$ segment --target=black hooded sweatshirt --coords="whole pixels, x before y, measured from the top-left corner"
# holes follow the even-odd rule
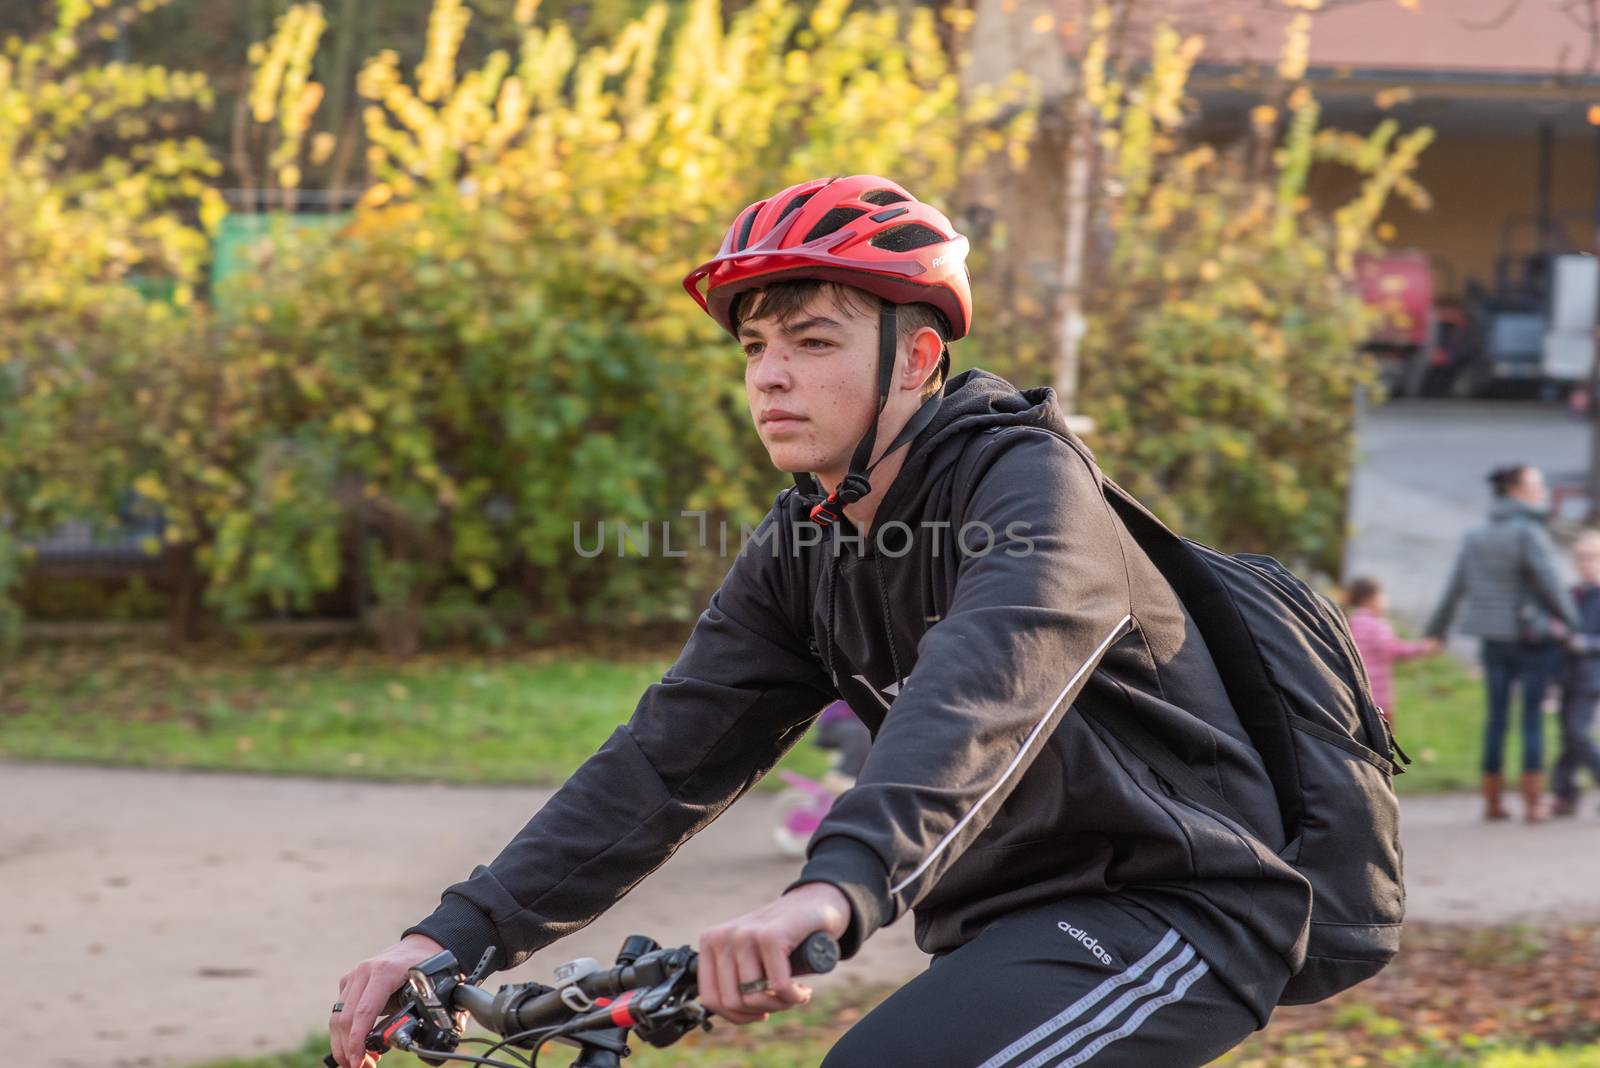
[[[769,771],[828,702],[842,696],[875,736],[857,784],[839,797],[814,837],[799,882],[828,882],[843,890],[854,912],[841,948],[848,957],[879,927],[914,909],[918,946],[933,954],[957,948],[1003,914],[1073,894],[1116,893],[1176,926],[1264,1023],[1286,980],[1303,963],[1310,886],[1276,855],[1281,822],[1260,757],[1245,736],[1195,624],[1105,502],[1095,461],[1068,429],[1051,389],[1024,390],[976,369],[951,379],[934,420],[916,437],[865,538],[840,525],[823,532],[809,521],[804,495],[787,489],[743,548],[671,669],[644,693],[631,719],[585,762],[493,862],[445,891],[439,909],[417,926],[469,965],[494,944],[503,968],[594,920]],[[1224,796],[1264,837],[1246,836],[1180,796],[1078,708],[1090,702],[1141,723]]]

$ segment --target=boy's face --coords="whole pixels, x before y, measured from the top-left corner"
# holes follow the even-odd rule
[[[1536,507],[1543,507],[1548,501],[1548,489],[1542,471],[1534,467],[1526,467],[1523,472],[1521,479],[1513,486],[1508,495]]]
[[[1574,549],[1574,557],[1579,575],[1585,583],[1600,583],[1600,538],[1587,538],[1578,542]]]
[[[876,410],[878,319],[843,306],[823,293],[783,324],[770,318],[748,318],[739,325],[739,340],[746,354],[745,381],[748,402],[753,421],[775,467],[790,473],[810,471],[835,482],[847,472],[852,452],[871,424]]]

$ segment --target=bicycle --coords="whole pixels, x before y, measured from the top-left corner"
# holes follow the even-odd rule
[[[625,940],[613,967],[608,969],[592,958],[578,958],[555,969],[555,987],[533,982],[504,985],[492,995],[481,987],[497,950],[488,949],[470,975],[463,975],[453,954],[446,950],[409,969],[403,1005],[376,1023],[365,1039],[367,1051],[379,1054],[395,1049],[413,1052],[426,1063],[438,1066],[453,1061],[503,1068],[537,1068],[540,1050],[552,1040],[580,1047],[571,1068],[620,1068],[622,1058],[632,1053],[627,1043],[630,1031],[652,1046],[663,1049],[696,1029],[711,1030],[710,1012],[697,1001],[698,954],[687,946],[665,949],[649,937],[634,935]],[[840,951],[834,939],[820,930],[807,937],[788,959],[794,975],[825,974],[837,964]],[[500,1041],[463,1036],[466,1016],[500,1037]],[[464,1041],[487,1045],[482,1055],[455,1052]],[[328,1068],[339,1068],[331,1053],[323,1059]],[[514,1046],[532,1051],[526,1059],[512,1050]]]

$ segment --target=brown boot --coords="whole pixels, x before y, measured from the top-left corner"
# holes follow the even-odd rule
[[[1551,816],[1544,800],[1544,772],[1530,771],[1523,774],[1521,781],[1521,792],[1523,798],[1526,822],[1531,823],[1545,822]]]
[[[1508,819],[1509,815],[1502,804],[1503,776],[1497,772],[1483,775],[1482,788],[1485,805],[1484,818],[1489,821],[1502,821]]]

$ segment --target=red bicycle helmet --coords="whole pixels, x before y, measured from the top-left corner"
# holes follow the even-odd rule
[[[870,174],[804,182],[747,207],[734,220],[716,257],[692,271],[683,282],[690,295],[732,335],[737,336],[731,310],[740,293],[792,278],[840,282],[880,297],[878,391],[879,417],[888,399],[896,353],[896,306],[923,302],[937,309],[947,322],[946,341],[964,337],[971,324],[971,294],[965,264],[970,242],[955,231],[944,214],[918,200],[896,183]],[[796,486],[816,501],[809,515],[823,527],[843,518],[845,507],[872,492],[868,476],[877,463],[913,438],[930,423],[942,400],[937,394],[926,401],[881,456],[872,460],[879,421],[875,419],[854,451],[847,476],[824,500],[812,475],[795,473]],[[947,351],[940,365],[947,373],[949,364]]]
[[[804,182],[744,208],[729,228],[717,256],[692,271],[683,282],[688,293],[732,335],[735,331],[730,311],[738,294],[785,279],[800,278],[834,281],[863,289],[895,304],[928,303],[941,312],[949,325],[947,340],[958,340],[968,332],[971,320],[971,292],[965,265],[969,244],[942,213],[915,198],[897,183],[871,174]]]

